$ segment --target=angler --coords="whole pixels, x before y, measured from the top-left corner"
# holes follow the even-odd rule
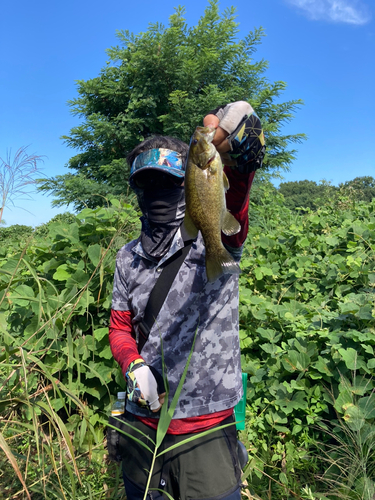
[[[249,194],[255,172],[261,166],[264,153],[264,138],[259,119],[250,105],[243,101],[221,106],[207,115],[202,123],[216,130],[212,143],[233,167],[223,167],[230,187],[220,205],[221,215],[226,218],[225,204],[231,214],[231,224],[236,229],[228,233],[224,221],[217,224],[216,232],[234,264],[236,272],[208,276],[206,270],[206,251],[210,245],[205,234],[207,249],[202,235],[183,224],[186,212],[184,184],[188,145],[175,138],[160,136],[150,137],[137,146],[127,157],[131,166],[130,183],[136,194],[143,217],[140,237],[119,249],[116,262],[109,339],[113,356],[120,365],[127,382],[127,401],[123,420],[128,423],[127,432],[148,444],[147,435],[154,440],[161,406],[166,403],[162,378],[162,346],[171,399],[175,393],[195,338],[195,343],[188,371],[172,421],[162,445],[165,449],[203,431],[234,422],[234,408],[243,394],[241,372],[238,317],[239,290],[237,269],[248,230]],[[157,458],[151,480],[152,498],[161,498],[164,492],[176,499],[203,499],[240,500],[241,468],[237,451],[236,426],[232,425],[179,447]],[[121,435],[120,448],[127,500],[142,500],[153,455],[131,438]]]

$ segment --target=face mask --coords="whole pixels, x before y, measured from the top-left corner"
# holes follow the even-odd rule
[[[141,244],[146,253],[152,257],[159,259],[167,252],[175,235],[183,220],[185,212],[185,206],[184,187],[177,187],[173,189],[148,190],[138,191],[138,202],[144,216],[142,219]]]
[[[166,223],[175,221],[181,211],[180,202],[184,201],[184,187],[177,187],[173,189],[147,190],[143,192],[142,204],[141,209],[144,215],[149,221],[151,224]]]

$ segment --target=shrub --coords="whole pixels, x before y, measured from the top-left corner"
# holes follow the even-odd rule
[[[265,470],[283,484],[292,484],[290,475],[299,461],[299,474],[303,468],[301,458],[307,458],[306,451],[316,439],[325,439],[314,426],[323,419],[336,419],[336,412],[349,424],[360,418],[371,421],[375,417],[373,388],[375,331],[374,310],[375,261],[374,256],[375,232],[375,204],[357,203],[354,207],[344,198],[333,206],[324,206],[317,211],[289,218],[282,204],[273,203],[270,209],[266,190],[263,204],[252,205],[253,219],[259,224],[250,229],[242,264],[240,304],[240,337],[242,352],[242,368],[249,373],[247,438],[252,445],[253,463],[258,469]],[[315,468],[310,462],[310,472]],[[269,222],[266,216],[271,213]]]

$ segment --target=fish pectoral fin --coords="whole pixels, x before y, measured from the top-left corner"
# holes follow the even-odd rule
[[[223,172],[223,180],[224,190],[227,191],[229,190],[230,186],[229,181],[224,171]]]
[[[232,214],[228,211],[226,211],[223,222],[222,227],[222,232],[227,236],[231,236],[237,234],[241,229],[241,227],[239,223]]]
[[[206,270],[207,278],[209,282],[213,282],[225,274],[240,274],[241,270],[237,262],[233,258],[227,250],[223,247],[219,252],[215,253],[206,254]]]
[[[183,233],[184,231],[188,238],[192,239],[196,238],[198,234],[198,230],[191,218],[189,213],[186,209],[183,225],[182,231]]]

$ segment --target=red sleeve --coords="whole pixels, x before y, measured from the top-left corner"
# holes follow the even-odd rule
[[[248,231],[248,225],[249,195],[252,184],[254,178],[255,172],[248,174],[242,174],[235,170],[225,166],[224,171],[228,179],[230,187],[226,194],[226,200],[227,208],[240,224],[241,228],[240,232],[235,235],[231,236],[222,235],[222,242],[233,248],[238,248],[242,246],[246,239]]]
[[[111,309],[109,332],[109,342],[112,353],[115,359],[120,365],[124,375],[130,363],[136,359],[142,358],[138,352],[138,351],[132,324],[133,315],[131,311],[119,311]]]

